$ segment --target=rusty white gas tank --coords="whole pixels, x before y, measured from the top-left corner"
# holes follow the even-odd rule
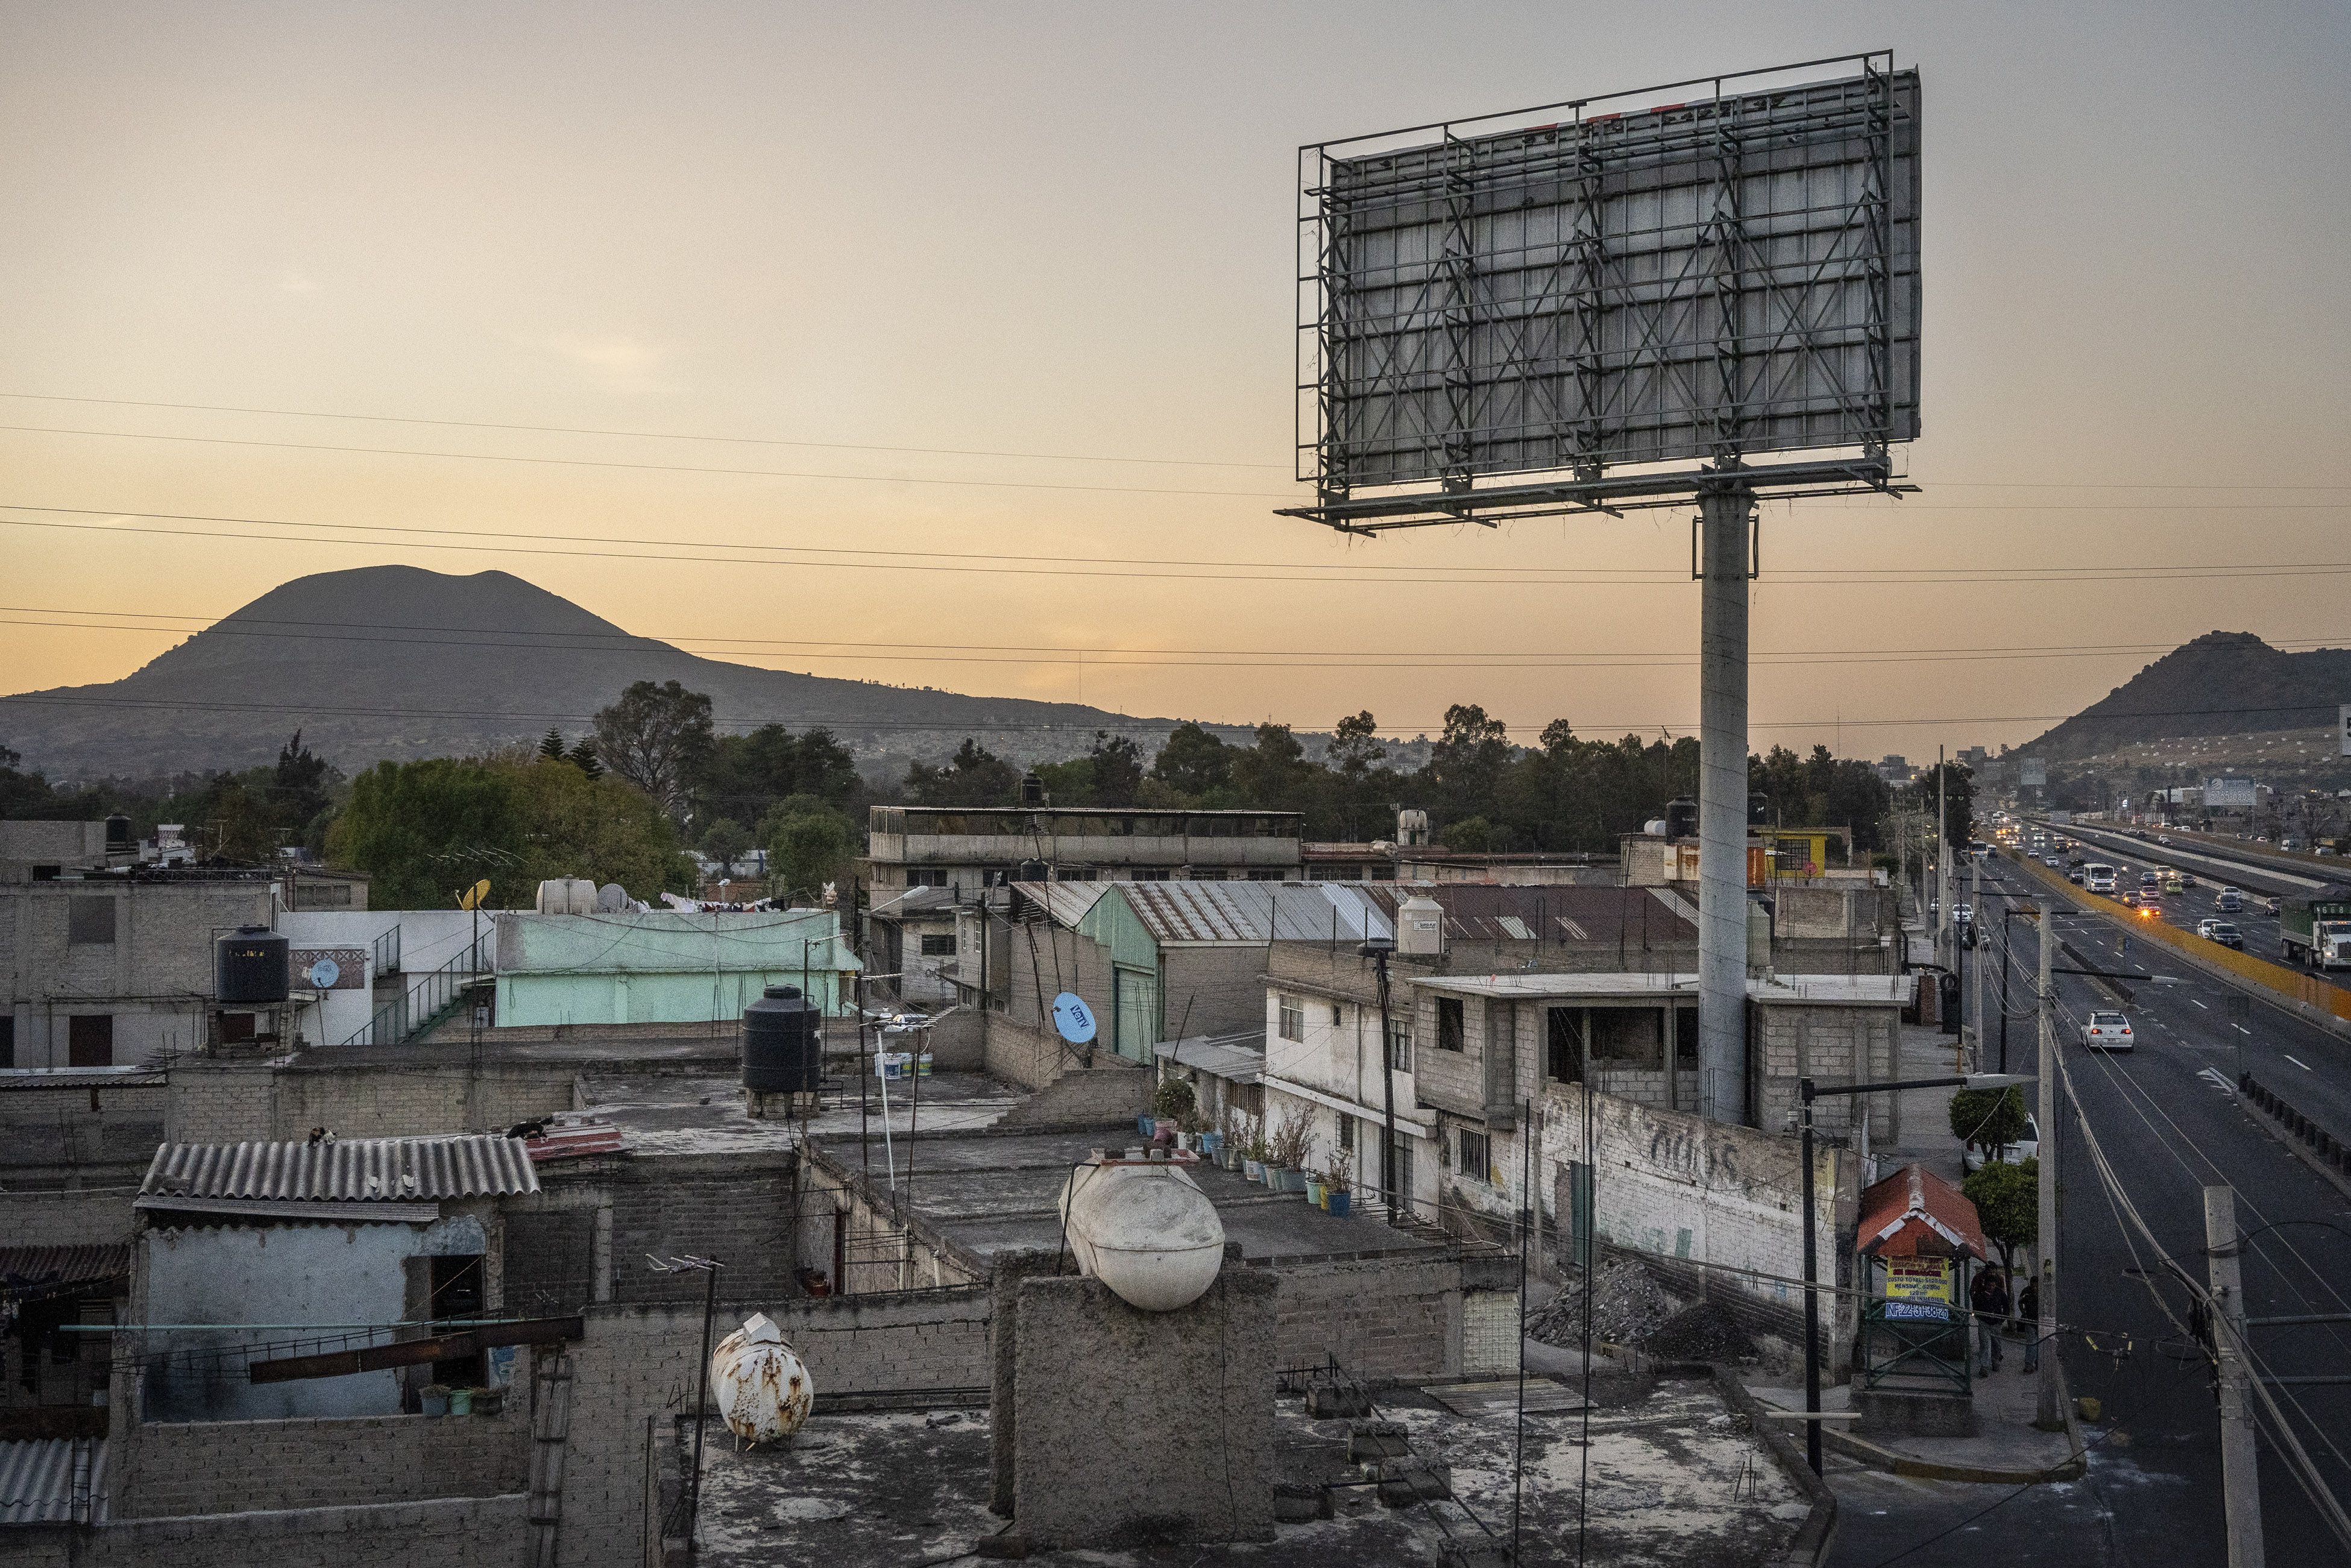
[[[1103,1158],[1074,1168],[1060,1201],[1071,1250],[1084,1273],[1099,1279],[1123,1301],[1142,1311],[1167,1312],[1191,1304],[1214,1282],[1224,1258],[1225,1234],[1213,1204],[1177,1161],[1122,1161]]]
[[[776,1325],[765,1314],[756,1314],[719,1343],[712,1357],[711,1376],[714,1399],[730,1431],[744,1444],[786,1441],[807,1420],[813,1402],[813,1380],[804,1364],[785,1342]]]

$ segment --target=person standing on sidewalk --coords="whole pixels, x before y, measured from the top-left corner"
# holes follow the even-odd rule
[[[1999,1369],[2001,1362],[2001,1331],[2009,1314],[2009,1301],[2004,1278],[1997,1268],[1987,1266],[1979,1271],[1970,1291],[1970,1303],[1978,1323],[1978,1375],[1986,1377]]]
[[[2023,1325],[2026,1337],[2023,1372],[2028,1375],[2037,1373],[2042,1348],[2039,1336],[2040,1322],[2040,1297],[2037,1279],[2030,1279],[2025,1284],[2018,1299],[2017,1310]]]

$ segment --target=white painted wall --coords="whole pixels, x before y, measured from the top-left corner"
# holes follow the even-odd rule
[[[401,932],[402,985],[412,985],[464,953],[478,930],[486,959],[495,952],[494,913],[449,910],[279,911],[275,928],[296,947],[350,946],[371,950],[378,938],[396,926]],[[339,1046],[368,1024],[376,1006],[374,965],[371,956],[364,985],[357,988],[328,992],[320,1010],[304,1014],[305,1031],[314,1045]]]

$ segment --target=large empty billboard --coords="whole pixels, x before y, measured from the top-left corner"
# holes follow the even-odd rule
[[[1490,476],[1555,473],[1589,478],[1620,465],[1704,463],[1842,447],[1875,455],[1917,434],[1919,89],[1917,75],[1873,56],[1809,81],[1800,72],[1711,81],[1681,100],[1608,112],[1604,99],[1562,106],[1548,122],[1494,130],[1485,120],[1309,147],[1301,154],[1301,477],[1314,478],[1327,506],[1358,488],[1440,482],[1456,497]]]

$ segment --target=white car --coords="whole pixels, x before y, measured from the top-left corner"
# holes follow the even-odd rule
[[[2038,1143],[2037,1121],[2028,1111],[2023,1130],[2016,1141],[1999,1151],[1998,1157],[2001,1163],[2017,1164],[2037,1157]],[[1993,1150],[1973,1142],[1963,1144],[1962,1154],[1963,1172],[1973,1172],[1992,1157]]]
[[[2082,1042],[2086,1049],[2129,1051],[2135,1048],[2134,1032],[2125,1014],[2113,1010],[2094,1010],[2083,1029]]]

